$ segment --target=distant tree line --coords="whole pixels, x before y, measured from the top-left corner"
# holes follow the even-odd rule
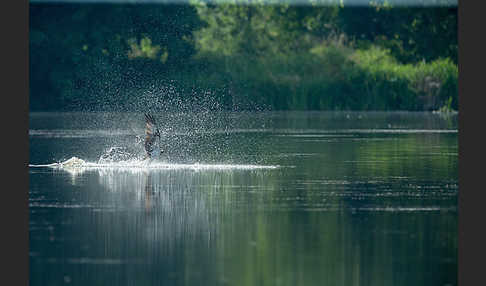
[[[156,109],[224,109],[233,110],[256,109],[289,110],[418,110],[457,109],[457,7],[411,8],[394,7],[384,4],[371,4],[367,7],[348,7],[341,5],[320,6],[315,4],[293,6],[280,4],[269,5],[257,4],[248,5],[232,4],[207,4],[193,0],[191,5],[71,4],[30,4],[29,58],[30,110],[140,110],[149,106]]]

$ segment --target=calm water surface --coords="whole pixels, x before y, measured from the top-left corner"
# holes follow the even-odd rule
[[[132,154],[140,155],[143,151],[133,138],[143,133],[143,113],[30,113],[30,165],[59,162],[75,156],[93,164],[96,167],[68,169],[30,166],[29,199],[30,285],[408,285],[457,285],[457,239],[458,149],[457,116],[442,116],[430,113],[406,113],[289,112],[285,113],[155,113],[163,131],[164,157],[151,166],[96,166],[97,159],[111,147],[122,147]]]

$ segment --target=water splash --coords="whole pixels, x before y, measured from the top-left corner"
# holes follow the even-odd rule
[[[115,162],[125,161],[129,161],[136,160],[137,156],[129,152],[126,148],[122,147],[118,147],[116,146],[114,147],[110,147],[105,153],[101,155],[98,161],[98,163],[102,164],[117,163]]]
[[[89,162],[77,157],[72,157],[66,161],[48,164],[29,164],[30,168],[48,167],[62,169],[69,171],[73,171],[99,169],[109,170],[111,169],[136,171],[141,170],[193,170],[197,171],[202,170],[246,170],[269,169],[276,169],[281,166],[275,165],[266,165],[244,164],[208,164],[196,162],[197,163],[172,163],[149,159],[141,160],[137,158],[133,158],[126,160],[120,160],[116,161],[109,159],[96,162]],[[121,153],[121,155],[115,152],[116,156],[132,156],[129,154]]]

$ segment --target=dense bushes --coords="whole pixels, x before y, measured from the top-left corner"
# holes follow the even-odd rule
[[[211,61],[222,63],[208,75],[213,81],[230,87],[232,96],[241,97],[238,101],[250,101],[279,110],[436,110],[445,105],[457,110],[457,88],[458,68],[448,59],[439,59],[429,63],[401,64],[394,59],[388,51],[374,46],[366,50],[354,50],[348,47],[326,44],[315,48],[309,53],[259,58],[212,58]],[[225,61],[231,63],[227,65],[221,64]]]
[[[194,5],[86,5],[30,4],[30,59],[30,110],[136,110],[150,106],[161,108],[187,108],[301,110],[437,110],[458,109],[457,36],[454,31],[457,19],[455,8],[400,9],[356,8],[341,8],[337,6],[239,5],[207,5],[194,1]]]

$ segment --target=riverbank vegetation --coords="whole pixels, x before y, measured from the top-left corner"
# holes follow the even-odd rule
[[[228,4],[211,5],[193,0],[190,5],[64,4],[30,4],[30,78],[30,110],[139,110],[148,106],[159,109],[196,108],[227,110],[448,110],[458,109],[457,22],[457,7],[394,7],[374,4],[364,7],[348,7],[344,5],[272,5],[254,4],[250,5]]]

